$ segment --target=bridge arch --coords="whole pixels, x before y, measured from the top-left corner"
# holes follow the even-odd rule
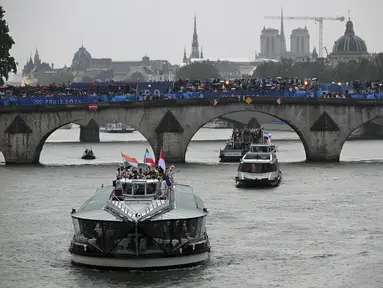
[[[210,110],[208,111],[213,111],[213,113],[205,113],[197,115],[192,119],[198,119],[197,124],[190,127],[191,129],[185,130],[184,135],[185,142],[183,146],[184,150],[184,155],[186,155],[187,150],[192,139],[195,135],[204,125],[213,120],[219,117],[222,117],[228,114],[242,112],[246,111],[256,113],[256,112],[272,116],[285,123],[297,134],[303,146],[305,151],[306,157],[310,148],[305,137],[306,128],[305,122],[298,127],[297,120],[290,120],[285,112],[274,105],[270,105],[270,107],[262,108],[257,108],[256,106],[244,104],[247,106],[240,104],[238,105],[227,105]]]
[[[348,140],[352,138],[352,134],[357,131],[359,130],[361,135],[357,136],[355,134],[355,139],[357,139],[360,137],[361,140],[366,139],[372,139],[366,135],[365,137],[362,135],[364,131],[362,131],[363,128],[370,124],[374,124],[373,122],[379,119],[381,123],[375,125],[381,127],[377,127],[382,131],[380,133],[383,137],[383,114],[380,115],[374,115],[369,119],[359,123],[358,124],[353,126],[348,132],[347,136],[344,138],[342,143],[341,144],[342,150],[342,154],[344,151],[345,145],[347,141]],[[378,137],[377,140],[382,138]],[[376,156],[377,155],[373,156],[376,157]]]
[[[67,113],[63,113],[64,115],[60,115],[59,119],[53,119],[48,126],[41,130],[41,134],[37,143],[33,156],[32,163],[37,164],[39,163],[41,155],[44,145],[49,137],[56,131],[62,127],[68,124],[73,123],[82,124],[89,123],[94,120],[98,125],[107,123],[108,122],[117,121],[129,125],[142,135],[147,141],[153,150],[153,143],[150,142],[150,135],[140,123],[141,121],[140,117],[130,117],[128,112],[127,114],[125,109],[114,109],[117,110],[112,112],[110,110],[97,112],[95,113],[89,112],[76,115],[76,113],[68,113],[70,115],[65,115]]]

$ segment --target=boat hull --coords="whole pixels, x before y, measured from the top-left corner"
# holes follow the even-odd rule
[[[81,157],[83,160],[93,160],[97,158],[93,155],[85,155]]]
[[[239,180],[237,176],[235,179],[236,183],[236,186],[240,188],[245,187],[276,187],[280,185],[282,178],[283,177],[278,177],[278,178],[273,180],[267,179],[247,179]]]
[[[100,130],[100,132],[107,133],[120,134],[131,133],[132,133],[136,130]]]
[[[110,268],[137,270],[151,270],[168,269],[188,267],[204,264],[210,259],[210,249],[204,251],[187,255],[167,256],[149,257],[119,258],[105,257],[82,255],[71,252],[71,260],[72,264],[102,268]]]

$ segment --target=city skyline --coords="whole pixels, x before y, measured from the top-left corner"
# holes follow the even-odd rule
[[[39,5],[25,0],[4,0],[2,4],[6,12],[6,20],[10,28],[10,32],[16,43],[11,53],[19,64],[19,73],[26,60],[37,48],[43,60],[58,67],[71,64],[74,52],[83,44],[94,57],[103,58],[112,58],[116,60],[135,60],[147,55],[154,59],[168,60],[173,64],[181,64],[184,50],[190,55],[192,40],[194,11],[189,9],[186,13],[176,8],[175,1],[169,0],[158,3],[152,3],[152,9],[147,10],[141,2],[130,3],[130,9],[122,13],[128,5],[121,1],[114,1],[114,7],[112,15],[106,15],[100,1],[92,1],[93,5],[87,0],[75,4],[70,0],[63,2],[40,0]],[[202,5],[207,9],[199,9],[203,1],[196,0],[197,27],[200,47],[203,47],[205,57],[226,58],[241,58],[254,59],[255,51],[260,52],[260,36],[263,26],[279,29],[279,22],[275,20],[264,20],[264,16],[276,16],[280,14],[281,1],[268,1],[268,7],[243,0],[236,3],[237,8],[243,4],[258,9],[251,14],[251,8],[234,14],[232,9],[225,9],[225,1],[209,12],[214,2]],[[364,17],[367,4],[362,5],[355,0],[333,2],[326,0],[314,12],[311,8],[314,1],[295,0],[283,6],[285,16],[344,16],[348,19],[348,9],[351,8],[351,18],[355,25],[355,32],[365,40],[370,53],[383,51],[383,42],[374,36],[374,27],[379,27],[379,6],[383,7],[383,3],[376,3],[368,18]],[[290,47],[290,33],[295,28],[307,26],[311,37],[310,46],[318,48],[318,25],[311,21],[288,20],[284,23],[287,47]],[[335,41],[344,33],[346,22],[324,21],[324,45],[330,52]],[[30,28],[33,21],[35,30],[26,32],[26,26]],[[156,12],[167,12],[157,17]],[[133,9],[141,13],[129,12]],[[325,9],[330,4],[332,9]],[[303,10],[302,5],[309,8]],[[16,9],[22,5],[23,9]],[[172,12],[170,18],[168,12]]]

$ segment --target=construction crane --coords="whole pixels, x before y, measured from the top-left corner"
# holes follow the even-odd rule
[[[317,23],[319,23],[319,57],[322,58],[323,56],[323,48],[324,50],[323,43],[323,38],[324,40],[323,31],[323,21],[326,20],[341,21],[341,22],[345,21],[345,17],[341,16],[331,17],[321,17],[301,16],[296,16],[298,17],[290,16],[266,16],[265,19],[271,19],[296,20],[313,20]]]

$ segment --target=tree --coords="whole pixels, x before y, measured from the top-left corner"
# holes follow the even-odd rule
[[[87,83],[91,83],[94,82],[94,79],[90,78],[92,77],[87,76],[83,76],[81,80],[81,82]]]
[[[40,86],[41,85],[60,84],[65,83],[66,85],[69,81],[73,81],[74,77],[72,73],[68,72],[60,72],[62,73],[54,74],[40,74],[37,78],[37,82]]]
[[[382,80],[383,72],[383,55],[378,55],[370,59],[366,58],[351,60],[344,62],[339,62],[335,67],[330,67],[319,61],[315,62],[294,62],[291,60],[283,59],[279,62],[265,62],[259,65],[253,75],[256,78],[264,78],[287,77],[291,78],[295,77],[304,78],[318,78],[320,82],[324,83],[339,82],[350,82],[356,80],[369,81]]]
[[[202,61],[204,62],[194,62],[180,68],[177,73],[177,77],[180,79],[198,80],[212,78],[219,79],[220,77],[218,70],[216,68],[211,62],[207,61]]]
[[[5,12],[2,6],[0,6],[0,85],[3,85],[4,80],[3,79],[4,77],[7,81],[10,73],[17,73],[17,64],[15,61],[14,57],[11,57],[9,52],[15,43],[13,39],[9,34],[9,28],[6,21],[3,19]]]

